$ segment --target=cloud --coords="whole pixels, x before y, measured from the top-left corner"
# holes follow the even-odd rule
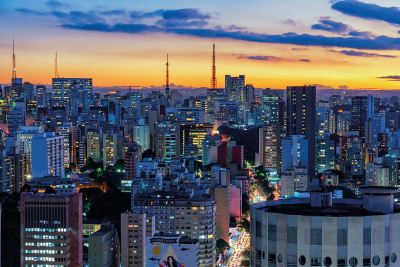
[[[20,8],[18,9],[14,9],[17,11],[22,13],[36,15],[45,16],[48,14],[40,12],[33,10],[25,8]]]
[[[102,17],[98,16],[95,12],[91,11],[87,12],[77,11],[72,11],[68,13],[61,12],[57,11],[53,11],[52,14],[58,18],[66,20],[75,24],[87,24],[102,23],[106,20]]]
[[[295,26],[296,25],[296,21],[295,21],[291,19],[287,19],[287,20],[282,21],[282,23],[287,24],[289,24]]]
[[[203,20],[194,20],[190,21],[174,19],[175,20],[160,20],[154,23],[156,24],[166,28],[176,28],[195,27],[203,27],[207,25],[209,23]]]
[[[52,9],[54,9],[66,7],[67,7],[68,9],[69,5],[55,0],[51,0],[44,3]]]
[[[183,20],[202,19],[208,19],[211,17],[207,14],[204,14],[200,13],[198,9],[194,9],[190,8],[188,9],[166,10],[162,10],[161,15],[165,20],[176,19]]]
[[[297,51],[310,50],[308,48],[292,48],[291,50]]]
[[[370,38],[377,37],[370,32],[366,31],[357,31],[355,30],[350,32],[349,31],[348,35],[356,37],[369,38]]]
[[[319,24],[315,24],[310,27],[313,29],[318,30],[322,30],[330,32],[343,33],[348,31],[349,29],[348,25],[345,24],[340,22],[336,22],[331,20],[327,20],[321,19],[320,21],[319,19]]]
[[[160,27],[156,25],[132,24],[119,24],[111,25],[103,23],[94,23],[96,25],[80,23],[78,24],[62,24],[61,27],[82,30],[88,30],[110,32],[119,32],[135,34],[144,32],[159,31],[181,35],[192,36],[203,38],[225,38],[235,40],[263,43],[275,43],[310,46],[336,47],[357,49],[378,50],[400,50],[400,38],[395,38],[382,35],[372,39],[368,39],[356,37],[328,37],[320,35],[298,34],[291,32],[278,35],[270,35],[244,31],[228,31],[221,29],[200,29],[178,28],[169,29]],[[143,29],[138,32],[138,28]]]
[[[334,4],[333,4],[331,8],[340,12],[344,14],[356,17],[367,19],[385,21],[385,22],[400,25],[400,9],[397,7],[384,7],[374,4],[370,4],[357,1],[340,1]]]
[[[278,57],[272,56],[239,56],[238,59],[249,59],[254,60],[271,61],[280,61],[283,59]]]
[[[396,56],[386,55],[382,55],[374,53],[368,53],[359,51],[351,50],[343,50],[339,52],[341,53],[350,56],[368,57],[381,57],[396,58]]]
[[[116,16],[120,15],[124,15],[128,12],[125,10],[120,9],[118,10],[112,10],[106,11],[99,13],[102,15],[108,16],[112,16],[116,15]]]
[[[131,11],[129,15],[132,19],[138,20],[142,19],[147,18],[159,17],[160,16],[160,12],[162,12],[162,10],[160,10],[158,11],[145,13],[140,11]]]
[[[400,75],[388,75],[390,76],[377,77],[375,78],[382,79],[387,79],[389,81],[400,81]]]
[[[246,29],[246,27],[242,27],[234,25],[231,25],[226,29],[231,30],[242,30]]]
[[[301,59],[298,61],[305,62],[311,62],[311,60],[309,59]]]

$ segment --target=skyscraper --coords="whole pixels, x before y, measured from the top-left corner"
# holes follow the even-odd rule
[[[37,85],[36,90],[36,100],[37,108],[40,108],[47,107],[46,94],[46,87],[42,85]]]
[[[78,111],[78,107],[81,107],[83,112],[89,111],[93,99],[92,90],[92,78],[53,78],[52,80],[53,100],[62,100],[69,103],[70,115],[77,115]]]
[[[82,250],[83,250],[82,235],[82,194],[63,195],[47,194],[33,194],[25,192],[20,195],[20,223],[21,227],[20,231],[21,247],[21,266],[60,266],[81,267],[83,263]]]
[[[245,97],[244,96],[245,79],[245,75],[240,75],[237,77],[231,77],[231,75],[225,75],[225,92],[227,100],[230,101],[243,102]]]
[[[287,136],[298,135],[303,135],[304,139],[308,140],[308,161],[307,166],[310,179],[315,179],[315,155],[316,133],[316,129],[315,125],[316,121],[316,86],[306,86],[290,87],[287,87]]]

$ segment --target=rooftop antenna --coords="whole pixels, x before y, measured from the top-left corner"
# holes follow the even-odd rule
[[[55,78],[60,78],[58,73],[57,58],[57,53],[56,51],[55,64]]]
[[[211,83],[211,87],[213,90],[216,89],[217,85],[216,71],[215,60],[215,50],[214,35],[213,37],[213,59],[212,74]]]
[[[169,85],[169,68],[168,57],[168,53],[167,55],[166,71],[166,85],[165,92],[168,97],[169,95],[169,88],[170,90]]]
[[[12,85],[13,87],[16,83],[16,79],[17,77],[16,74],[16,61],[15,57],[14,42],[14,36],[13,39],[13,63],[12,78]]]

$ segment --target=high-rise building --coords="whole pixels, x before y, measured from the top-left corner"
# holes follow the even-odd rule
[[[125,157],[124,161],[125,165],[125,170],[126,178],[124,179],[131,180],[132,180],[137,177],[138,154],[138,150],[137,147],[130,146],[127,151]]]
[[[359,131],[364,143],[365,133],[365,122],[372,117],[374,113],[379,113],[379,98],[375,98],[370,95],[367,97],[361,96],[357,96],[352,99],[352,113],[350,131]]]
[[[231,77],[231,75],[225,75],[225,88],[226,100],[228,101],[243,102],[245,97],[244,96],[245,79],[245,75],[240,75],[237,77]]]
[[[264,169],[267,170],[267,169],[276,171],[279,175],[282,171],[281,166],[281,156],[282,158],[281,149],[282,144],[281,142],[286,136],[286,128],[278,124],[277,126],[273,125],[274,126],[268,126],[265,128],[259,128],[259,154],[260,160],[259,164],[264,166]]]
[[[101,229],[89,236],[89,264],[92,266],[115,267],[120,266],[120,245],[118,233],[117,229],[113,225],[108,222],[101,224]]]
[[[103,162],[104,168],[105,170],[107,166],[113,166],[117,161],[117,150],[118,138],[117,134],[111,131],[106,131],[108,132],[103,133],[103,146],[102,144],[103,150]]]
[[[64,158],[65,168],[69,168],[71,166],[77,166],[77,162],[76,137],[76,127],[72,126],[72,123],[64,123],[60,126],[56,127],[56,134],[64,137]]]
[[[305,139],[302,135],[293,135],[282,140],[282,162],[281,173],[286,173],[286,170],[290,169],[294,166],[298,167],[301,166],[309,168],[308,160],[309,160],[308,154],[309,144],[308,146],[309,140]],[[308,171],[307,169],[307,173],[309,173]]]
[[[330,107],[334,107],[341,104],[341,95],[332,95],[329,99],[329,105]]]
[[[93,160],[99,162],[102,160],[101,149],[102,131],[99,129],[88,129],[87,134],[87,148],[86,152],[87,156],[87,159],[91,158]]]
[[[209,124],[183,123],[177,123],[176,125],[177,141],[176,145],[177,149],[177,157],[183,157],[184,153],[184,149],[185,145],[189,144],[189,138],[193,139],[193,144],[197,146],[198,150],[198,158],[201,162],[202,150],[202,143],[206,135],[210,135],[214,126]]]
[[[7,125],[9,136],[16,136],[16,132],[20,126],[25,126],[26,124],[26,113],[24,109],[19,107],[17,108],[13,108],[13,110],[8,112],[7,115]]]
[[[249,84],[244,87],[244,90],[243,97],[244,95],[243,102],[246,103],[249,107],[251,103],[254,102],[254,97],[255,93],[254,90],[254,86],[250,84]]]
[[[282,197],[289,196],[294,196],[294,193],[298,191],[305,191],[308,189],[309,183],[309,176],[307,171],[307,167],[299,166],[294,166],[290,169],[287,169],[285,174],[281,174],[281,195]]]
[[[211,113],[215,113],[215,104],[216,102],[225,101],[226,97],[226,95],[224,91],[224,89],[219,89],[215,88],[217,89],[207,89],[207,95],[208,107],[208,111]]]
[[[82,222],[82,194],[63,195],[49,194],[32,194],[28,192],[23,192],[20,197],[20,218],[21,262],[21,266],[38,266],[42,265],[81,267],[83,263]]]
[[[209,267],[214,266],[216,258],[216,204],[213,195],[195,195],[184,190],[179,190],[175,187],[170,187],[170,191],[157,191],[149,193],[137,194],[134,199],[133,203],[132,210],[140,212],[156,213],[155,222],[156,227],[155,230],[156,233],[174,234],[178,233],[193,238],[200,240],[200,267]]]
[[[279,122],[281,126],[286,126],[285,115],[286,109],[285,111],[284,94],[284,90],[272,90],[268,88],[262,91],[263,95],[263,99],[262,108],[265,112],[265,123],[268,125],[275,125]]]
[[[146,267],[146,236],[153,236],[155,232],[155,226],[156,220],[155,215],[147,213],[146,212],[125,212],[121,214],[121,266],[134,267]]]
[[[47,107],[46,91],[46,87],[43,85],[37,85],[36,88],[36,100],[37,108],[43,108]]]
[[[35,178],[47,176],[58,176],[65,177],[64,147],[64,137],[56,135],[54,132],[48,132],[44,133],[37,133],[32,139],[32,177]]]
[[[316,131],[315,127],[316,117],[316,86],[301,86],[299,87],[287,87],[287,127],[287,136],[298,135],[303,135],[304,139],[308,140],[308,161],[307,166],[310,179],[315,179],[315,151]]]
[[[86,112],[89,111],[93,101],[92,86],[92,78],[53,78],[52,82],[53,100],[62,100],[69,103],[70,112],[68,113],[71,115],[78,115],[78,108],[82,108],[82,112]]]
[[[40,126],[21,126],[20,128],[19,126],[17,133],[16,146],[19,146],[19,151],[26,154],[27,156],[27,173],[31,178],[32,174],[32,140],[36,134],[43,132],[43,128]]]
[[[338,199],[332,198],[332,193],[319,191],[310,192],[311,198],[305,199],[292,199],[256,204],[251,207],[251,239],[250,266],[367,266],[397,266],[400,244],[396,234],[400,230],[400,226],[397,222],[400,210],[399,206],[393,202],[393,194],[398,192],[398,188],[367,187],[360,190],[364,194],[362,199]],[[270,244],[263,247],[264,242]]]
[[[35,96],[34,91],[34,85],[28,82],[25,82],[23,85],[23,92],[25,101],[33,101]]]
[[[132,141],[137,143],[137,144],[141,146],[143,152],[149,149],[150,149],[150,127],[144,123],[144,120],[140,120],[138,125],[135,125],[133,128],[133,136]]]

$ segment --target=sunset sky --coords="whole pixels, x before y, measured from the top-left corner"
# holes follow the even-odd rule
[[[17,66],[17,76],[33,83],[51,84],[51,80],[54,76],[54,54],[58,52],[58,72],[61,77],[74,77],[93,78],[94,86],[160,86],[165,84],[165,60],[168,52],[170,67],[170,82],[178,85],[200,87],[210,87],[213,36],[215,35],[218,87],[224,87],[224,75],[246,75],[246,82],[260,88],[284,88],[289,85],[317,84],[335,87],[400,89],[400,4],[399,0],[349,1],[315,0],[204,0],[200,1],[166,0],[131,1],[123,0],[58,1],[26,0],[0,0],[0,84],[10,83],[12,67],[12,41],[14,35]]]

